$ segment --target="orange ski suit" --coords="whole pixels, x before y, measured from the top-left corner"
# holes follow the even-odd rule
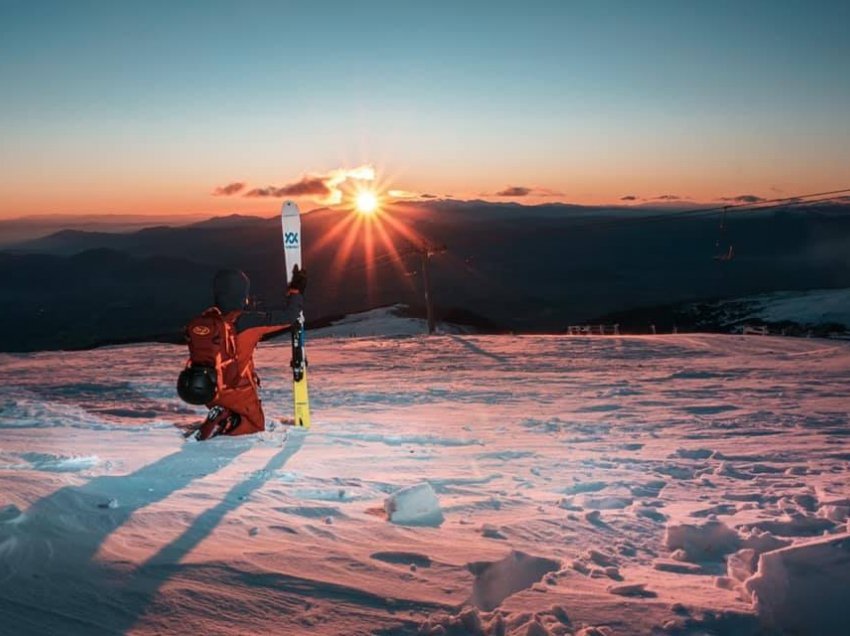
[[[303,298],[297,290],[290,288],[285,309],[265,312],[244,310],[248,297],[249,282],[245,274],[237,270],[223,270],[217,274],[214,282],[215,304],[230,323],[236,335],[236,346],[235,363],[228,364],[222,371],[222,385],[218,389],[216,397],[207,407],[219,406],[240,416],[240,423],[225,434],[239,435],[265,431],[265,419],[258,391],[260,383],[254,367],[253,354],[257,345],[264,336],[288,328],[300,315],[303,305]]]
[[[279,331],[288,325],[256,327],[236,333],[236,363],[229,366],[224,374],[224,386],[220,387],[216,399],[206,406],[220,406],[240,416],[241,422],[227,434],[238,435],[265,431],[264,413],[258,393],[259,379],[254,368],[253,355],[255,348],[264,335]]]

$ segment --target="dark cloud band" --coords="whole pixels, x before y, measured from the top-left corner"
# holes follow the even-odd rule
[[[224,186],[216,187],[213,191],[213,196],[231,196],[239,192],[244,188],[246,184],[242,182],[233,182]]]

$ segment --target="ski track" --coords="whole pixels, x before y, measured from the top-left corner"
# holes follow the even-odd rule
[[[846,532],[850,492],[850,430],[846,392],[850,382],[850,342],[827,346],[816,340],[726,336],[588,337],[447,335],[434,337],[319,339],[308,341],[314,429],[185,443],[173,425],[193,422],[201,413],[179,402],[172,387],[184,356],[182,348],[160,345],[113,347],[93,351],[0,356],[0,631],[17,634],[205,633],[430,634],[572,634],[595,625],[612,633],[761,633],[753,606],[726,577],[726,553],[708,552],[699,532],[713,532],[736,548],[754,528],[772,548]],[[445,519],[432,527],[408,527],[387,522],[384,500],[396,491],[423,482],[430,482]],[[258,348],[264,404],[270,420],[289,416],[288,341],[278,340]],[[105,372],[120,366],[121,381],[103,381]]]

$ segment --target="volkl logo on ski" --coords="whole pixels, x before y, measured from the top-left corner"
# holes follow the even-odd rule
[[[284,242],[285,246],[297,246],[299,243],[299,232],[284,232]]]

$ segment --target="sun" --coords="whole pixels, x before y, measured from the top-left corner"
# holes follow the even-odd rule
[[[373,191],[365,190],[360,192],[356,195],[355,204],[356,209],[360,214],[367,215],[373,214],[378,209],[378,197]]]

